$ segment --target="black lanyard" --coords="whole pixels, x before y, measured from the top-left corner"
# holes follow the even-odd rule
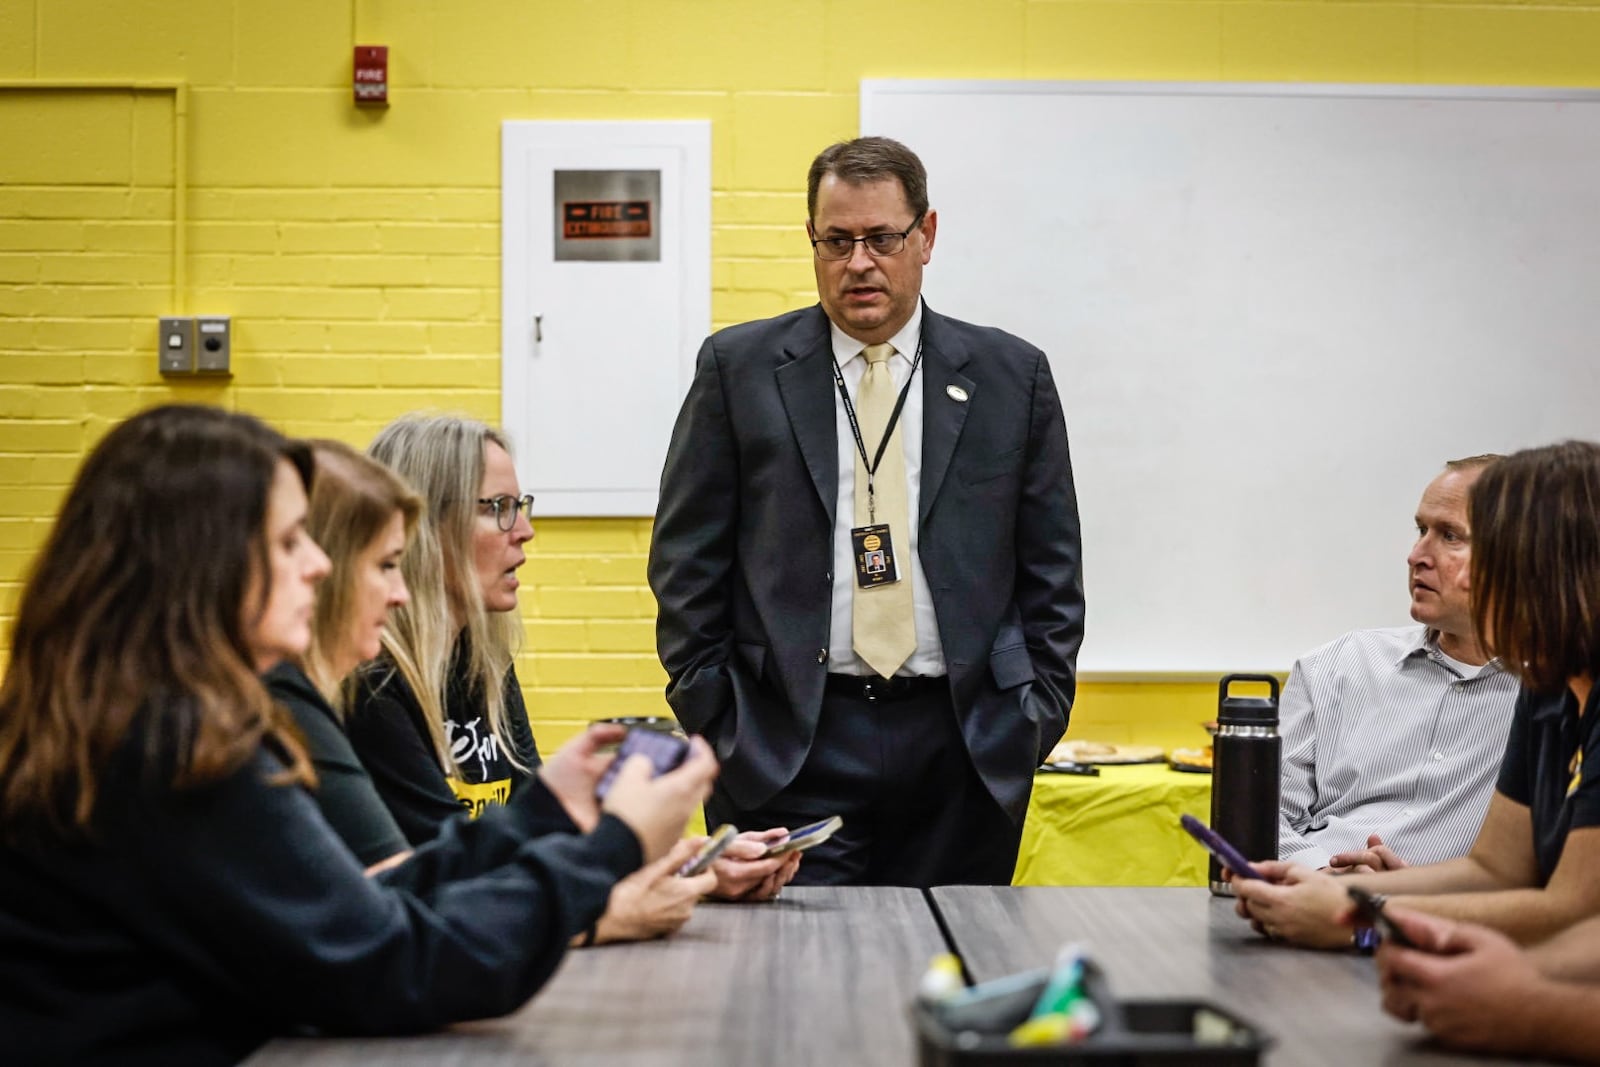
[[[907,381],[900,391],[895,405],[887,422],[875,455],[869,459],[853,403],[850,398],[837,360],[830,361],[838,391],[861,458],[867,473],[867,482],[869,522],[875,522],[875,508],[874,477],[889,441],[892,436],[920,364],[922,348],[922,337],[919,332],[918,344]]]

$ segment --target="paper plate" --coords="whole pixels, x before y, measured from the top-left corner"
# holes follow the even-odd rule
[[[1067,760],[1080,763],[1095,764],[1124,764],[1157,763],[1166,759],[1165,751],[1158,746],[1148,745],[1117,745],[1080,740],[1061,742],[1055,746],[1050,755],[1049,761]]]
[[[1169,766],[1174,770],[1197,773],[1212,773],[1212,750],[1208,747],[1204,749],[1180,748],[1172,750],[1169,760]]]

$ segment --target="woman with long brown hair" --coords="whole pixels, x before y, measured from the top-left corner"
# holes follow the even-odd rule
[[[618,878],[667,850],[709,788],[716,764],[702,742],[680,770],[652,779],[646,761],[630,761],[612,788],[593,832],[525,842],[487,878],[462,877],[479,851],[460,822],[395,870],[372,880],[328,828],[304,788],[315,780],[300,743],[257,676],[309,644],[315,586],[329,564],[304,528],[310,456],[255,419],[210,408],[174,406],[145,411],[112,430],[85,461],[29,578],[17,611],[8,673],[0,692],[0,1028],[6,1058],[28,1063],[232,1064],[272,1033],[299,1026],[351,1033],[409,1032],[516,1008],[551,974],[568,940],[595,919]]]
[[[1531,830],[1500,857],[1503,868],[1548,877],[1550,888],[1576,858],[1590,863],[1568,872],[1578,889],[1594,892],[1597,870],[1590,848],[1600,829],[1600,695],[1593,684],[1600,673],[1600,444],[1571,441],[1521,452],[1501,462],[1474,490],[1471,509],[1476,542],[1472,571],[1475,622],[1490,648],[1520,675],[1524,683],[1500,780],[1500,792]],[[1600,920],[1592,901],[1583,921],[1526,953],[1495,928],[1396,908],[1391,916],[1416,949],[1387,944],[1379,950],[1385,1009],[1402,1020],[1422,1022],[1441,1043],[1457,1048],[1600,1063]]]

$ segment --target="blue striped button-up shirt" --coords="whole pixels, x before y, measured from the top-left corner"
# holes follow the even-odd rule
[[[1421,626],[1353,631],[1301,658],[1294,667],[1282,697],[1283,756],[1279,857],[1317,867],[1326,866],[1331,854],[1365,847],[1368,835],[1375,832],[1407,864],[1431,863],[1466,854],[1480,829],[1504,753],[1519,682],[1494,662],[1466,677],[1437,648],[1437,636]]]

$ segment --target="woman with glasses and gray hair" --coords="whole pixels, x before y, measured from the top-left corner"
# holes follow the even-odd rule
[[[392,610],[379,657],[362,670],[346,725],[351,743],[402,831],[413,846],[432,838],[446,821],[464,812],[477,816],[488,806],[506,804],[524,789],[540,762],[513,663],[520,630],[517,571],[525,561],[524,547],[534,536],[530,515],[533,497],[522,495],[507,439],[480,421],[438,414],[404,416],[379,433],[368,454],[394,470],[423,498],[426,511],[400,564],[410,600]],[[586,935],[588,940],[630,940],[671,934],[687,920],[697,899],[707,891],[732,900],[768,899],[793,877],[799,858],[763,859],[767,841],[784,835],[774,830],[737,839],[712,869],[716,877],[677,878],[674,872],[697,847],[693,840],[617,885],[603,919]]]
[[[519,569],[525,560],[524,546],[535,535],[528,515],[533,498],[521,496],[507,441],[488,426],[465,417],[407,416],[387,426],[369,447],[369,455],[398,473],[425,501],[424,516],[400,564],[411,601],[392,610],[379,658],[364,669],[347,724],[351,740],[404,835],[413,845],[433,838],[442,822],[465,809],[476,816],[489,804],[504,804],[540,762],[513,664],[521,624],[516,614]]]
[[[411,599],[400,565],[423,514],[423,500],[389,467],[337,441],[310,441],[316,474],[306,518],[307,533],[326,553],[331,569],[318,590],[310,644],[303,654],[290,657],[264,675],[270,692],[296,720],[318,780],[314,795],[325,819],[372,874],[396,865],[410,857],[412,849],[346,735],[345,723],[361,680],[356,668],[380,655],[391,612]],[[474,835],[483,844],[467,862],[483,869],[500,863],[525,840],[549,834],[592,830],[598,817],[594,791],[606,765],[597,748],[622,737],[621,727],[605,727],[575,738],[539,767],[534,780],[522,784],[515,804],[497,808],[491,818],[475,820]],[[461,809],[451,806],[450,816],[459,823]]]

